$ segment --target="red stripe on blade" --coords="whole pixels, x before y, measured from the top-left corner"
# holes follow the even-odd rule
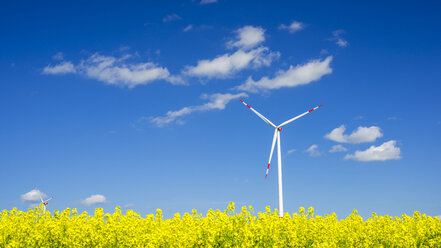
[[[246,105],[247,107],[251,109],[252,108],[248,105]]]
[[[243,101],[239,99],[241,103],[242,102],[243,104]]]
[[[270,164],[269,162],[267,169],[269,169],[270,165]]]
[[[267,179],[267,173],[265,176],[265,179]]]
[[[307,112],[311,112],[315,109],[312,109]]]
[[[324,105],[322,105],[317,106],[320,107]]]

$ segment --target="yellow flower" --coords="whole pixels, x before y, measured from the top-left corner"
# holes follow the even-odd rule
[[[102,208],[97,208],[92,216],[85,212],[80,213],[75,209],[43,213],[42,207],[20,211],[15,208],[10,211],[4,210],[0,213],[0,247],[441,247],[441,222],[438,217],[432,217],[416,212],[411,216],[403,215],[399,217],[379,216],[375,213],[364,221],[355,209],[347,218],[338,220],[335,213],[323,216],[315,215],[312,206],[306,211],[302,206],[297,213],[285,213],[283,220],[278,217],[277,210],[271,211],[269,206],[265,208],[265,212],[258,212],[256,217],[252,207],[242,207],[239,213],[235,213],[235,205],[232,201],[224,211],[210,209],[205,217],[195,210],[182,216],[177,212],[172,219],[164,219],[162,209],[157,209],[155,215],[151,214],[144,217],[132,210],[123,213],[118,206],[113,213],[104,213]]]

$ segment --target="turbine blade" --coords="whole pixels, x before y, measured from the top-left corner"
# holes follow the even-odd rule
[[[38,190],[40,201],[41,199],[41,203],[44,203],[42,196],[42,192],[41,191],[40,192],[36,186],[35,189],[37,192]]]
[[[268,166],[266,172],[265,179],[267,179],[267,176],[268,174],[271,161],[274,149],[277,138],[277,134],[278,130],[276,127],[274,134],[273,140],[271,148],[270,156],[269,157]]]
[[[263,120],[268,124],[273,127],[276,128],[276,126],[270,121],[262,115],[247,104],[244,101],[240,100],[241,102],[251,110]]]
[[[55,197],[51,197],[44,202],[47,202],[53,199]]]
[[[320,107],[324,106],[322,105],[320,105],[316,107],[307,111],[306,112],[295,117],[289,120],[284,122],[278,126],[280,128],[286,125],[303,116],[315,110]]]

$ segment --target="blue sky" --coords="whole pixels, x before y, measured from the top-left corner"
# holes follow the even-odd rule
[[[264,179],[273,130],[237,100],[242,99],[277,125],[320,104],[324,106],[285,127],[281,134],[285,212],[293,213],[302,207],[314,206],[318,215],[335,212],[342,218],[355,208],[366,218],[373,212],[392,215],[410,214],[416,210],[432,215],[441,215],[440,181],[441,165],[441,113],[440,109],[441,49],[441,6],[437,1],[417,2],[306,2],[268,1],[262,4],[251,1],[194,1],[132,2],[80,2],[30,1],[3,3],[0,9],[0,167],[1,209],[27,209],[36,199],[35,185],[47,196],[56,195],[48,206],[49,210],[72,207],[91,212],[97,206],[109,211],[120,205],[148,215],[160,207],[167,216],[197,209],[204,214],[209,208],[224,209],[229,201],[263,210],[265,206],[278,207],[276,156],[272,162],[268,178]]]

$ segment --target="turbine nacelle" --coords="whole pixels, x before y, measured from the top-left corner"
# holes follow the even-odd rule
[[[47,203],[55,197],[53,196],[45,200],[43,200],[42,195],[43,193],[42,192],[37,189],[39,188],[35,188],[35,190],[39,192],[39,196],[41,201],[41,204],[43,204],[43,209],[44,213],[46,210],[46,206],[49,204]]]

